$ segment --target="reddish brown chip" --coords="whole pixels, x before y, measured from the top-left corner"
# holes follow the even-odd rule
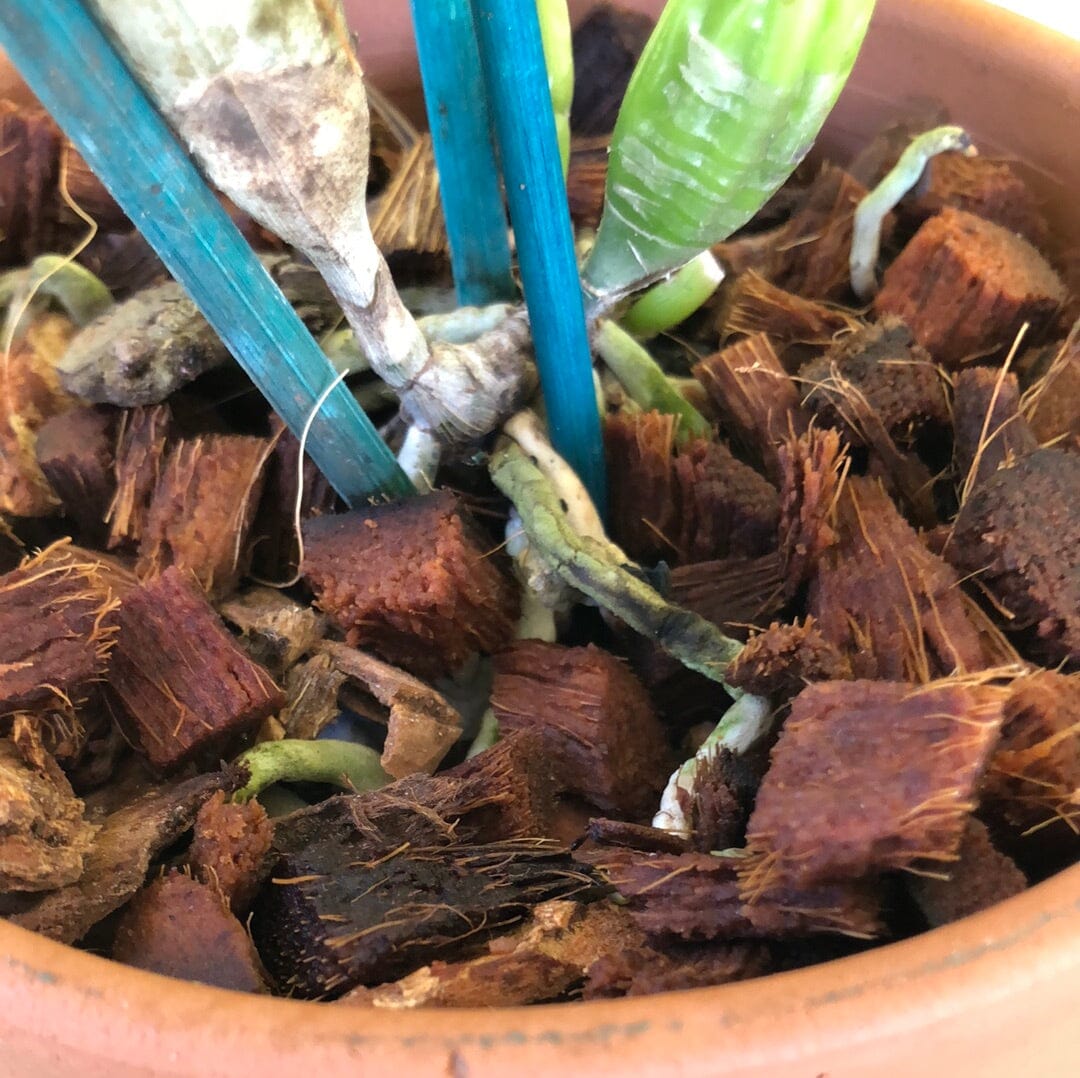
[[[748,827],[747,846],[753,855],[739,866],[744,892],[750,900],[793,882],[801,886],[819,881],[856,879],[884,870],[916,867],[954,859],[968,813],[1001,724],[1005,690],[946,681],[920,687],[892,682],[824,682],[809,686],[793,702],[792,711],[771,754],[770,765],[760,787]]]
[[[802,435],[786,439],[779,449],[779,459],[782,473],[779,537],[784,595],[792,597],[812,573],[825,550],[837,540],[832,521],[836,502],[848,467],[848,456],[836,431],[812,428]]]
[[[1080,451],[1080,331],[1073,333],[1070,338],[1042,350],[1045,360],[1038,365],[1033,382],[1024,393],[1024,412],[1040,445],[1055,445],[1075,451]]]
[[[898,208],[906,221],[918,223],[948,207],[965,211],[994,222],[1011,231],[1019,233],[1037,247],[1044,242],[1048,233],[1048,226],[1030,189],[1010,164],[981,155],[967,156],[957,151],[937,155],[928,162],[918,193],[904,199]]]
[[[611,415],[605,421],[604,437],[609,479],[610,536],[637,562],[651,565],[663,559],[669,561],[678,553],[676,546],[678,511],[672,463],[674,452],[675,417],[654,411]]]
[[[0,101],[0,146],[4,147],[5,159],[0,174],[0,233],[4,238],[0,266],[24,264],[51,247],[57,236],[53,209],[62,136],[55,123],[44,109],[21,106],[9,100]]]
[[[913,876],[907,881],[908,888],[931,927],[937,927],[976,913],[1026,889],[1027,882],[1023,874],[1013,861],[994,847],[985,825],[973,817],[969,817],[959,849],[957,861],[951,865],[942,867],[943,878],[937,875]]]
[[[779,499],[776,489],[757,472],[737,459],[721,443],[695,439],[683,445],[674,461],[674,469],[680,515],[676,541],[680,562],[687,563],[734,557],[759,557],[776,548]]]
[[[137,569],[140,577],[156,576],[171,565],[191,573],[209,594],[220,597],[235,589],[248,560],[247,538],[263,484],[263,470],[273,445],[270,439],[225,435],[209,435],[180,441],[170,453],[154,490],[146,520]]]
[[[775,278],[776,283],[794,293],[811,299],[846,300],[850,290],[850,254],[855,210],[868,190],[849,174],[835,165],[825,164],[808,190],[805,201],[784,230],[778,269]],[[889,213],[882,224],[886,240],[891,233],[895,218]]]
[[[305,551],[304,574],[316,593],[318,603],[346,633],[350,645],[370,648],[386,659],[422,677],[438,677],[460,666],[472,653],[491,653],[510,638],[518,610],[518,593],[481,542],[473,537],[454,496],[442,492],[357,511],[312,519],[304,525]]]
[[[723,336],[736,333],[750,335],[763,332],[778,345],[800,344],[829,345],[840,335],[857,329],[862,323],[852,314],[839,307],[829,305],[797,295],[780,288],[753,270],[740,273],[732,285],[727,308],[719,327]]]
[[[1039,252],[1021,237],[996,224],[960,210],[946,208],[925,222],[886,272],[873,306],[878,315],[893,314],[901,318],[936,361],[954,367],[975,356],[1005,354],[1025,321],[1030,324],[1027,341],[1037,340],[1052,326],[1067,294],[1064,285]]]
[[[846,654],[857,677],[923,682],[955,671],[972,672],[989,666],[980,635],[970,617],[959,584],[959,575],[943,560],[928,550],[877,483],[862,478],[848,480],[839,499],[837,518],[839,541],[824,554],[810,588],[809,607],[824,637]]]
[[[585,1000],[653,994],[730,983],[760,976],[770,971],[772,965],[768,949],[760,944],[738,941],[712,945],[673,946],[663,950],[645,945],[635,948],[626,948],[602,956],[589,968],[583,994]]]
[[[216,890],[181,873],[174,872],[154,880],[134,897],[118,923],[111,957],[128,965],[177,978],[245,992],[268,992],[266,974],[249,936]]]
[[[0,718],[22,711],[58,711],[74,721],[74,709],[106,668],[109,652],[115,641],[116,590],[114,576],[102,562],[64,540],[25,560],[21,566],[0,578]]]
[[[200,809],[196,818],[194,838],[188,852],[188,861],[198,879],[215,888],[238,916],[242,916],[248,909],[262,881],[264,864],[272,842],[273,828],[263,807],[254,799],[244,804],[227,801],[224,792],[218,790]]]
[[[623,897],[639,928],[653,941],[697,941],[833,933],[868,937],[880,933],[879,900],[874,888],[859,882],[790,884],[747,896],[741,892],[739,876],[744,859],[703,853],[651,854],[620,847],[578,851],[577,857],[594,865]]]
[[[571,217],[578,228],[596,229],[599,223],[604,202],[610,138],[607,134],[588,137],[575,136],[571,141],[569,164],[566,180],[567,196]]]
[[[990,762],[985,795],[1014,826],[1026,830],[1053,824],[1058,831],[1067,828],[1076,831],[1080,813],[1080,676],[1040,671],[1036,674],[1015,680],[1005,706],[1005,717],[1000,744]]]
[[[768,475],[776,481],[781,473],[778,451],[780,444],[792,433],[800,433],[806,429],[807,417],[800,406],[798,389],[779,361],[770,338],[764,332],[756,332],[707,357],[693,368],[693,374],[705,388],[713,404],[736,439],[763,464]]]
[[[496,656],[491,703],[502,730],[535,729],[543,733],[557,773],[570,791],[581,795],[603,809],[637,817],[653,808],[673,765],[661,727],[643,686],[617,658],[594,646],[571,648],[534,640],[519,641]]]
[[[765,630],[751,636],[726,673],[726,682],[748,692],[782,702],[796,696],[810,681],[847,680],[852,677],[850,662],[834,645],[825,639],[810,616],[802,623],[785,624],[774,622]]]
[[[119,632],[108,675],[109,690],[119,706],[117,715],[134,746],[158,770],[172,770],[200,754],[216,752],[255,730],[263,719],[282,705],[283,696],[266,671],[251,660],[233,639],[191,578],[175,567],[126,596],[117,614]]]
[[[150,501],[165,465],[167,447],[174,434],[174,420],[169,404],[124,409],[116,450],[116,492],[108,513],[109,531],[108,549],[135,546],[140,542],[145,531]]]

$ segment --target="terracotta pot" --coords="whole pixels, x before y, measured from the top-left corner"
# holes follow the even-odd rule
[[[393,1013],[249,997],[167,980],[69,949],[0,922],[0,1073],[11,1078],[129,1078],[167,1075],[212,1078],[297,1074],[331,1078],[348,1075],[535,1075],[552,1073],[760,1076],[978,1074],[984,1076],[1074,1074],[1080,1055],[1080,1029],[1073,1014],[1080,989],[1080,865],[985,913],[917,938],[815,968],[726,987],[605,1003],[500,1010]],[[1068,243],[1080,240],[1080,209],[1064,185],[1080,183],[1080,45],[975,0],[881,0],[866,48],[824,140],[825,149],[842,155],[881,121],[890,102],[912,94],[937,95],[972,129],[981,146],[1026,160]],[[406,89],[414,77],[405,4],[400,0],[354,0],[367,70],[390,89]]]

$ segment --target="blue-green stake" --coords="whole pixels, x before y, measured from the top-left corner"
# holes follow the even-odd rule
[[[460,304],[482,306],[515,297],[516,291],[512,276],[505,210],[492,138],[470,0],[412,0],[412,13],[426,107],[437,166],[457,296]]]
[[[603,518],[606,514],[606,484],[605,467],[584,309],[535,0],[472,0],[489,108],[494,119],[519,264],[553,445],[582,479]]]
[[[78,0],[4,0],[0,12],[0,42],[30,86],[175,277],[184,286],[222,340],[293,432],[299,435],[319,395],[337,374],[267,273],[100,28]],[[372,424],[343,385],[331,392],[311,426],[306,450],[343,499],[355,506],[376,495],[403,496],[414,490]]]

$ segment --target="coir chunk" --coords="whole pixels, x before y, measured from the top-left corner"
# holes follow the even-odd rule
[[[1000,469],[974,489],[960,510],[946,555],[964,573],[977,573],[979,581],[1009,615],[1009,629],[1033,628],[1050,661],[1080,660],[1080,505],[1075,494],[1080,488],[1080,456],[1063,450],[1042,448],[1018,461],[1013,467]]]
[[[492,704],[502,730],[538,729],[543,733],[556,770],[570,791],[585,797],[602,809],[632,816],[644,814],[654,805],[673,765],[662,730],[644,687],[619,659],[594,646],[571,648],[535,640],[523,640],[496,656]]]
[[[831,682],[810,685],[796,699],[771,756],[748,827],[747,847],[753,855],[739,866],[745,892],[752,898],[788,881],[803,885],[817,881],[861,878],[878,871],[918,867],[955,858],[965,822],[1001,724],[1005,690],[945,680],[924,686],[879,681]]]
[[[516,590],[468,527],[454,496],[443,492],[376,507],[312,519],[304,524],[305,553],[303,573],[315,592],[319,606],[333,617],[353,647],[369,647],[387,660],[423,677],[436,678],[460,666],[472,653],[491,653],[511,636],[519,606]]]
[[[1036,340],[1051,327],[1066,298],[1066,287],[1039,252],[1025,239],[992,222],[960,210],[946,208],[925,222],[885,273],[882,286],[873,303],[878,315],[894,314],[910,327],[916,339],[939,362],[952,367],[978,355],[1001,354],[1010,346],[1024,322],[1030,323],[1028,341]]]
[[[136,748],[158,770],[169,771],[205,752],[215,751],[253,731],[263,719],[280,707],[284,697],[267,672],[251,660],[233,639],[191,578],[174,566],[127,596],[118,612],[119,633],[108,676],[110,691],[117,704],[118,717]]]

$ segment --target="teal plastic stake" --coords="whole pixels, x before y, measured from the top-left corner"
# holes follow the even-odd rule
[[[553,445],[582,479],[603,518],[606,514],[606,475],[586,323],[535,0],[472,0],[489,107],[494,120],[519,264]]]
[[[298,437],[318,397],[335,376],[334,369],[263,267],[100,28],[78,0],[4,0],[0,13],[0,42],[24,78],[192,299],[277,412]],[[404,496],[414,488],[344,384],[331,392],[311,427],[307,448],[313,460],[347,503],[359,506],[373,496]]]
[[[463,306],[482,306],[515,297],[516,291],[512,276],[507,223],[490,125],[470,0],[412,0],[412,13],[423,88],[438,173],[458,302]]]

